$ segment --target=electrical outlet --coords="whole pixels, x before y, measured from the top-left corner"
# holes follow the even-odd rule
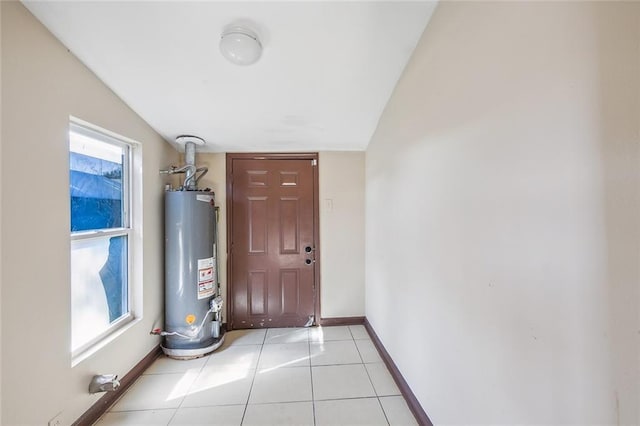
[[[62,413],[60,413],[58,414],[48,422],[48,426],[63,426],[63,424]]]

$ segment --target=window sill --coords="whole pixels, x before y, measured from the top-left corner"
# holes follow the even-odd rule
[[[101,340],[75,356],[72,357],[71,364],[72,368],[89,358],[111,343],[136,325],[143,319],[140,318],[134,318],[120,327]]]

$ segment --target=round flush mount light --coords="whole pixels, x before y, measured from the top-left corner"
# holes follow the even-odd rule
[[[254,63],[260,58],[262,51],[262,46],[258,36],[254,31],[242,26],[231,26],[224,30],[221,36],[220,45],[220,50],[223,56],[231,62],[238,65],[250,65]]]

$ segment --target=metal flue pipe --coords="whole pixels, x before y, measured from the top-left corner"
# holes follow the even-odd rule
[[[196,145],[203,145],[206,143],[203,139],[196,136],[183,135],[176,138],[176,142],[180,144],[184,144],[185,150],[185,165],[181,167],[172,166],[169,170],[160,170],[160,174],[168,174],[185,173],[186,175],[183,185],[181,189],[190,191],[197,190],[198,181],[207,173],[208,169],[207,167],[197,167],[195,164]],[[201,173],[198,176],[197,173]]]
[[[187,190],[192,190],[196,189],[196,183],[195,174],[196,170],[195,163],[195,143],[189,139],[185,144],[185,162],[186,166],[191,166],[186,171],[185,185]]]

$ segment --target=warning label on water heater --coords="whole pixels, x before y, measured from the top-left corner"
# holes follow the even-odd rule
[[[215,274],[214,267],[214,261],[213,257],[209,257],[211,258],[198,259],[198,299],[202,299],[213,296],[215,292],[214,278]]]

